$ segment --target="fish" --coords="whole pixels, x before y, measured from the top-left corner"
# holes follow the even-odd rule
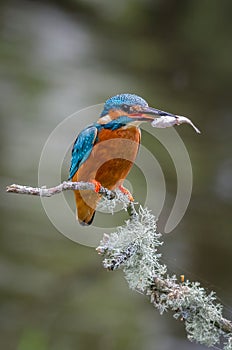
[[[200,131],[193,123],[189,118],[182,116],[177,116],[179,115],[170,116],[166,115],[154,119],[151,123],[152,126],[158,128],[165,128],[170,127],[176,125],[180,125],[184,123],[186,123],[192,126],[197,133],[199,134],[201,133]]]

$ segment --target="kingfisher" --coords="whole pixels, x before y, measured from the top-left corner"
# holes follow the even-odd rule
[[[123,183],[135,161],[139,148],[141,137],[141,132],[139,126],[142,122],[153,122],[163,118],[178,121],[178,116],[149,106],[147,102],[142,98],[134,94],[119,94],[110,98],[105,102],[103,110],[97,121],[80,132],[75,141],[72,150],[72,155],[69,178],[74,182],[84,181],[94,183],[95,187],[95,191],[89,190],[74,190],[77,212],[77,216],[81,225],[90,225],[94,218],[97,204],[101,198],[99,191],[101,186],[111,190],[119,189],[128,196],[132,202],[133,198],[128,190],[123,187]]]

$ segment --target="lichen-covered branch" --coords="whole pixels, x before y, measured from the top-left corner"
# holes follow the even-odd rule
[[[63,191],[70,190],[95,190],[95,186],[93,183],[89,182],[78,182],[64,181],[64,182],[54,187],[48,188],[45,187],[47,186],[37,187],[26,186],[14,184],[7,186],[6,191],[7,192],[11,193],[24,194],[37,196],[44,197],[50,197]],[[113,199],[116,195],[115,191],[111,191],[101,186],[99,193],[100,194],[107,197],[109,199]]]
[[[152,304],[159,310],[160,314],[166,311],[172,311],[174,318],[181,320],[185,325],[187,336],[190,341],[195,341],[208,346],[213,346],[220,343],[222,337],[224,342],[224,350],[232,350],[232,322],[224,318],[222,314],[222,305],[218,303],[217,299],[214,292],[207,294],[206,290],[200,286],[199,282],[191,282],[182,280],[178,281],[176,277],[167,275],[167,267],[159,261],[161,256],[158,250],[159,246],[163,243],[160,240],[161,234],[156,232],[156,220],[153,214],[148,210],[140,207],[139,213],[136,217],[126,221],[125,225],[117,228],[116,232],[104,236],[96,252],[104,256],[103,265],[105,269],[112,270],[122,267],[130,288],[148,296]]]
[[[49,188],[45,186],[39,187],[34,187],[15,184],[10,185],[6,187],[6,192],[10,193],[31,195],[35,196],[44,197],[50,197],[52,196],[68,190],[90,190],[95,191],[95,185],[90,182],[84,182],[82,181],[78,182],[64,181],[64,182],[56,186]],[[105,203],[101,203],[101,205],[106,207],[113,213],[116,206],[119,202],[123,205],[123,209],[127,210],[130,217],[136,217],[137,213],[135,209],[134,202],[131,202],[127,195],[123,193],[118,189],[114,190],[110,190],[102,186],[101,186],[98,192],[102,197],[106,199]]]
[[[130,288],[146,295],[161,314],[166,311],[172,311],[174,318],[181,320],[185,325],[187,336],[190,341],[195,341],[208,346],[213,346],[223,342],[223,350],[232,350],[232,322],[224,318],[222,313],[223,309],[222,305],[218,302],[214,292],[209,293],[197,282],[184,281],[183,277],[179,282],[176,276],[169,276],[167,273],[167,268],[160,260],[161,255],[158,250],[162,243],[160,240],[161,234],[156,231],[156,219],[152,213],[147,209],[140,206],[139,213],[135,209],[134,203],[130,201],[126,195],[119,191],[111,191],[101,186],[99,193],[103,196],[102,205],[107,207],[112,213],[118,202],[122,203],[124,209],[128,211],[130,218],[126,221],[124,226],[118,227],[116,231],[108,235],[105,234],[96,251],[104,257],[103,263],[104,269],[113,270],[122,267]],[[94,184],[83,182],[64,182],[61,184],[51,188],[42,187],[36,188],[28,186],[12,185],[7,187],[7,192],[13,193],[33,195],[43,197],[50,197],[63,191],[68,190],[95,190]]]
[[[162,279],[158,277],[154,277],[154,285],[151,285],[147,294],[151,296],[151,301],[159,307],[158,302],[157,304],[158,299],[162,299],[162,302],[170,300],[172,304],[175,299],[177,304],[183,299],[188,299],[189,306],[188,307],[188,313],[190,313],[190,309],[192,308],[195,300],[195,291],[198,299],[200,295],[209,299],[215,300],[216,302],[216,297],[213,291],[207,296],[205,291],[198,282],[191,283],[188,281],[178,282],[176,278]],[[215,327],[220,329],[224,332],[228,334],[232,333],[232,322],[222,317],[221,318],[213,322],[213,320],[209,318],[209,321],[214,324]],[[178,318],[180,315],[181,321],[187,319],[186,314],[181,311],[178,305],[173,310],[177,312],[176,317]],[[194,306],[194,311],[196,310],[196,306]],[[194,300],[191,300],[192,297]],[[207,306],[205,303],[205,307]]]

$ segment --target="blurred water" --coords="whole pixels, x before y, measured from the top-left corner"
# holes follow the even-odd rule
[[[76,244],[60,235],[46,217],[39,199],[5,194],[4,189],[7,184],[18,183],[36,185],[40,155],[45,142],[53,129],[67,116],[84,107],[102,102],[110,96],[120,92],[134,92],[146,98],[152,106],[191,117],[203,132],[198,138],[189,127],[177,128],[191,156],[194,179],[192,199],[185,217],[172,234],[165,236],[164,258],[173,273],[185,273],[187,278],[201,281],[209,290],[214,289],[227,307],[227,316],[231,317],[232,298],[231,255],[232,242],[231,229],[231,126],[232,122],[231,101],[232,48],[230,44],[232,29],[230,15],[232,8],[231,2],[189,1],[121,1],[114,4],[106,1],[70,1],[66,2],[58,1],[9,1],[1,3],[1,88],[2,94],[1,131],[1,201],[0,314],[0,328],[1,348],[22,350],[94,348],[124,349],[195,349],[203,347],[188,343],[184,336],[182,327],[168,315],[160,317],[144,298],[129,291],[120,272],[111,274],[102,271],[101,263],[94,250]],[[157,142],[152,143],[147,133],[143,131],[143,144],[155,155],[165,175],[167,194],[165,206],[158,223],[161,231],[172,207],[176,191],[176,178],[175,169],[165,149]],[[135,167],[128,178],[138,199],[143,198],[145,186],[143,177]],[[116,224],[122,218],[109,216],[107,220]],[[67,134],[61,142],[72,142]],[[62,146],[56,143],[56,153]],[[95,219],[100,223],[101,215]]]

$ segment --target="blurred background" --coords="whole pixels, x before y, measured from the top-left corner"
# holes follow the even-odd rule
[[[214,289],[225,308],[225,316],[232,319],[232,234],[231,230],[232,188],[231,130],[232,122],[232,44],[231,1],[191,0],[77,0],[23,1],[3,0],[0,5],[1,65],[1,166],[0,307],[0,340],[2,349],[32,350],[115,349],[137,350],[202,349],[205,347],[190,343],[186,339],[183,324],[174,320],[169,313],[161,317],[143,296],[129,290],[121,272],[108,273],[101,268],[101,260],[94,249],[79,245],[61,235],[48,219],[38,198],[5,194],[5,185],[13,183],[37,185],[38,165],[44,144],[53,129],[70,114],[84,107],[103,102],[116,93],[131,92],[143,96],[151,106],[190,117],[202,131],[200,137],[188,126],[179,127],[178,131],[188,149],[193,169],[193,194],[186,214],[173,233],[164,235],[163,260],[168,266],[170,273],[183,274],[190,280],[199,280],[209,291]],[[167,197],[159,225],[160,232],[172,207],[176,192],[176,172],[169,155],[159,143],[151,144],[148,134],[143,130],[143,144],[155,154],[165,175]],[[135,168],[128,179],[136,185],[137,173]],[[140,199],[134,187],[135,199]]]

